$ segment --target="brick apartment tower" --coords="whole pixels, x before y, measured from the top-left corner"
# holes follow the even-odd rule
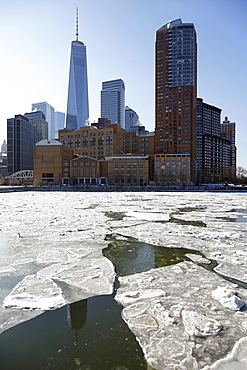
[[[178,183],[183,183],[196,182],[196,157],[197,139],[196,126],[197,90],[197,52],[196,31],[193,23],[183,23],[180,18],[167,23],[156,32],[156,49],[155,60],[156,58],[155,93],[156,97],[155,104],[155,145],[154,168],[156,175],[156,182],[165,183],[169,182]]]

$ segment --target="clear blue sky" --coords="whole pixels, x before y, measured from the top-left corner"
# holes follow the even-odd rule
[[[0,144],[6,136],[6,120],[17,114],[23,114],[31,110],[31,103],[46,101],[59,111],[66,112],[66,105],[68,66],[68,51],[71,40],[75,38],[75,8],[79,6],[79,27],[80,39],[87,47],[90,122],[100,118],[100,93],[102,81],[119,78],[125,80],[126,90],[126,103],[138,113],[142,124],[150,130],[154,130],[154,46],[156,30],[172,19],[181,18],[183,22],[194,23],[197,31],[198,53],[198,96],[203,98],[205,102],[216,106],[222,109],[222,119],[226,116],[237,124],[238,165],[247,168],[247,120],[246,116],[247,92],[247,74],[246,69],[247,61],[247,0],[241,0],[75,0],[0,0],[0,42],[1,48],[0,89],[1,93],[0,108]]]

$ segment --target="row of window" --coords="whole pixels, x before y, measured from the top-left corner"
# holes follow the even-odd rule
[[[115,173],[119,172],[119,168],[117,166],[115,169]],[[137,172],[137,168],[134,168],[133,171],[133,173]],[[125,172],[125,169],[123,168],[121,168],[121,172]],[[143,172],[143,168],[141,168],[140,167],[139,172]],[[129,168],[127,170],[129,174],[131,171],[131,169]]]
[[[131,166],[131,162],[126,162],[128,163],[124,162],[121,162],[121,168],[122,166],[123,168],[126,164],[128,167]],[[120,164],[117,160],[115,163],[114,161],[114,166],[117,167],[120,165]],[[141,167],[143,166],[143,162],[139,162],[139,166]],[[133,164],[132,162],[133,166],[137,166],[137,162],[133,162]]]

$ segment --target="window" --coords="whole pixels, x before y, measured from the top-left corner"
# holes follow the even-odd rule
[[[42,178],[53,179],[53,173],[43,173],[42,176]]]

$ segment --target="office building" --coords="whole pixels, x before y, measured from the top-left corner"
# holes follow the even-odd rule
[[[58,138],[60,142],[69,147],[73,148],[75,154],[80,156],[84,155],[99,159],[104,159],[108,154],[108,156],[113,154],[116,147],[116,137],[115,133],[121,132],[121,126],[118,124],[107,124],[102,126],[102,128],[98,128],[94,126],[81,127],[76,131],[71,130],[67,129],[61,130],[60,129]]]
[[[197,100],[197,178],[199,183],[218,183],[227,181],[228,182],[234,180],[236,172],[236,159],[235,136],[235,123],[232,123],[226,119],[221,125],[221,109],[219,108],[204,102],[200,97]]]
[[[236,176],[236,158],[237,154],[236,141],[235,136],[236,138],[236,123],[234,122],[230,122],[227,116],[225,119],[221,125],[221,137],[226,139],[230,141],[230,161],[228,174],[229,178],[229,180],[235,180]]]
[[[128,131],[130,131],[130,128],[133,126],[140,126],[139,116],[138,115],[134,110],[127,106],[125,108],[125,129]]]
[[[66,128],[76,131],[81,127],[88,125],[89,119],[88,87],[87,70],[87,65],[86,48],[85,44],[81,41],[79,41],[78,24],[78,14],[77,12],[76,25],[76,40],[71,42],[70,55],[69,79],[68,84],[67,108],[66,119]]]
[[[117,156],[106,157],[106,159],[108,166],[107,174],[108,182],[114,185],[141,185],[148,184],[149,178],[149,156],[124,155],[115,155]]]
[[[196,147],[197,143],[196,128],[197,80],[197,50],[196,33],[194,24],[190,23],[183,23],[180,18],[167,23],[156,32],[156,49],[155,54],[156,64],[155,87],[156,94],[155,107],[155,155],[162,154],[163,160],[167,154],[169,161],[174,155],[174,163],[176,163],[177,170],[167,167],[160,169],[155,167],[156,178],[159,183],[165,179],[169,183],[171,178],[173,183],[194,183],[196,180]],[[186,168],[182,169],[183,165],[182,159],[186,159]],[[160,156],[155,161],[155,165],[160,163]]]
[[[54,123],[55,125],[54,111],[55,111],[53,107],[48,103],[46,101],[44,102],[33,103],[32,106],[32,111],[37,110],[43,112],[45,116],[45,121],[48,122],[48,139],[54,139],[55,137],[55,130]]]
[[[4,139],[2,144],[1,147],[1,153],[5,153],[6,155],[7,151],[7,143],[5,139]]]
[[[127,154],[131,153],[137,155],[151,155],[154,151],[154,137],[153,133],[130,132],[123,131],[120,124],[98,123],[98,127],[94,125],[81,128],[75,132],[68,129],[60,130],[58,137],[59,141],[71,148],[73,148],[75,154],[80,155],[85,155],[99,159],[103,159],[107,156],[118,154]]]
[[[65,120],[65,113],[57,111],[55,111],[55,137],[57,140],[58,136],[58,131],[64,128]]]
[[[7,120],[7,161],[8,173],[11,174],[23,170],[33,170],[34,142],[35,144],[35,129],[34,125],[30,122],[28,118],[22,115],[15,115],[15,117]]]
[[[220,169],[222,166],[222,143],[220,139],[220,131],[221,113],[221,109],[217,107],[204,102],[202,98],[198,98],[197,101],[197,179],[199,183],[209,183],[213,181],[213,178],[218,178],[220,175]]]
[[[2,174],[3,177],[4,176],[7,174],[7,143],[5,139],[4,140],[1,146],[0,157],[0,178]]]
[[[40,141],[43,140],[48,139],[48,122],[46,122],[44,113],[40,111],[32,111],[34,112],[26,113],[23,115],[28,118],[30,122],[34,125],[35,129],[35,144]]]
[[[106,81],[102,83],[101,98],[101,117],[111,120],[111,123],[116,123],[120,124],[122,128],[125,128],[125,85],[123,79],[117,79],[115,80]]]

